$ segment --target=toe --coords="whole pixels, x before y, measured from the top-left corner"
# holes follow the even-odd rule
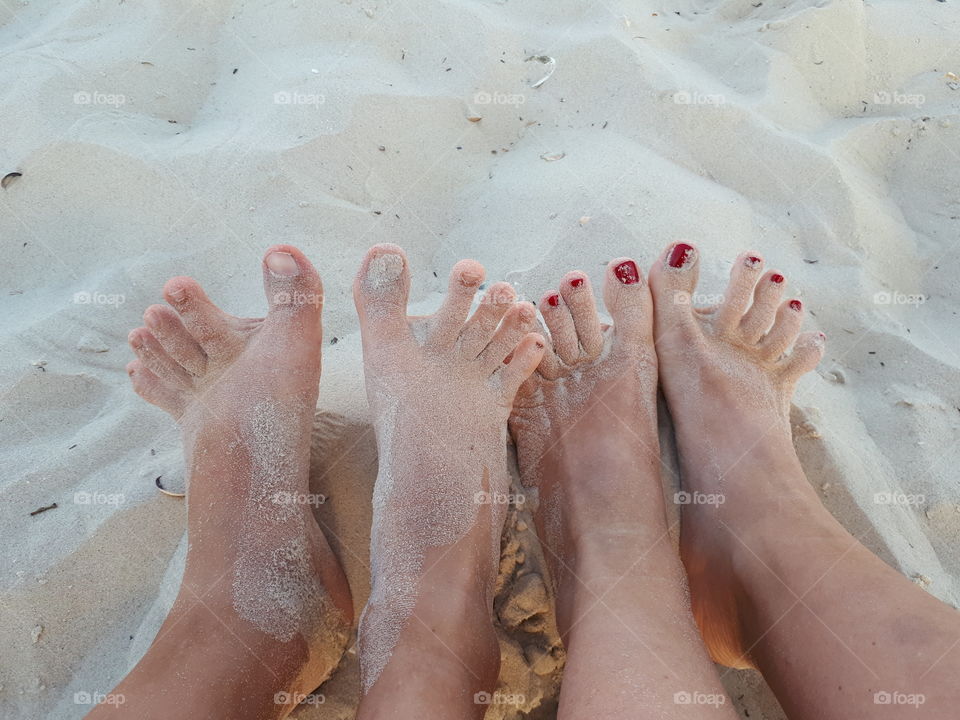
[[[508,363],[502,365],[492,377],[492,381],[499,385],[501,403],[505,405],[512,405],[514,399],[521,386],[532,374],[540,363],[545,350],[545,338],[538,333],[527,333],[512,352]]]
[[[597,313],[596,304],[591,285],[586,274],[575,270],[565,275],[561,282],[560,292],[572,318],[579,341],[579,344],[587,358],[596,358],[603,349],[603,337],[600,320]]]
[[[182,393],[163,382],[158,376],[145,367],[142,361],[138,359],[127,364],[126,369],[136,393],[148,402],[161,408],[175,417],[180,417],[183,413],[185,405]]]
[[[800,335],[795,342],[793,351],[781,361],[778,367],[781,376],[785,382],[790,383],[796,382],[802,375],[814,369],[820,361],[824,355],[826,338],[822,332],[808,332]]]
[[[540,312],[550,332],[550,336],[553,349],[557,356],[566,364],[573,365],[579,360],[581,352],[575,324],[571,313],[560,293],[552,291],[543,296],[540,303]]]
[[[731,277],[722,302],[716,312],[715,326],[720,333],[727,335],[739,330],[744,314],[748,311],[753,295],[756,284],[762,273],[763,260],[757,253],[749,252],[741,255],[736,259],[731,270]]]
[[[471,307],[476,296],[478,287],[482,284],[485,274],[483,266],[474,260],[461,260],[453,268],[450,274],[447,294],[441,307],[432,320],[429,341],[433,344],[441,344],[447,346],[455,342],[461,333]]]
[[[184,326],[208,356],[225,354],[236,341],[236,334],[231,317],[211,302],[199,284],[190,277],[174,277],[167,281],[163,290],[164,299],[177,311]]]
[[[206,371],[207,357],[200,345],[187,330],[177,313],[167,306],[157,304],[149,306],[144,313],[144,323],[169,356],[183,367],[186,371],[195,376],[200,376]]]
[[[779,271],[769,271],[761,277],[755,288],[752,305],[743,318],[741,324],[741,336],[749,344],[756,344],[772,326],[785,286],[785,278]]]
[[[366,253],[354,283],[354,297],[361,323],[361,334],[365,343],[375,340],[393,343],[410,334],[406,313],[410,282],[407,258],[402,249],[393,244],[381,244],[373,247]]]
[[[488,377],[502,365],[505,358],[512,352],[524,335],[535,328],[536,318],[536,312],[534,306],[527,302],[520,302],[513,305],[505,315],[501,324],[488,345],[479,356],[480,371],[483,376]]]
[[[290,245],[275,245],[267,250],[262,261],[264,288],[269,305],[268,323],[278,320],[288,322],[295,317],[304,324],[304,329],[319,329],[323,303],[323,286],[320,276],[312,264],[300,250]]]
[[[653,297],[656,334],[658,340],[676,334],[689,339],[696,335],[698,330],[692,307],[692,294],[697,283],[699,268],[699,254],[695,247],[684,241],[668,247],[651,267],[649,281]],[[629,267],[623,271],[622,266],[614,269],[617,276],[625,284],[634,277]]]
[[[149,370],[167,384],[174,386],[180,389],[186,389],[192,386],[192,376],[169,355],[165,351],[159,342],[147,328],[137,328],[129,333],[128,342],[145,368]]]
[[[781,357],[790,347],[794,342],[801,328],[804,315],[803,306],[800,300],[792,299],[781,304],[777,312],[776,319],[773,327],[767,335],[761,340],[759,347],[763,356],[769,360],[775,360]]]
[[[516,300],[516,292],[510,284],[505,282],[500,282],[494,284],[487,289],[477,309],[462,329],[459,340],[462,354],[465,358],[475,359],[489,343],[492,337],[504,315]]]
[[[629,258],[617,258],[609,263],[606,271],[603,291],[605,305],[614,322],[614,333],[621,342],[635,344],[648,341],[652,334],[653,316],[652,301],[648,285],[640,272],[636,262]]]

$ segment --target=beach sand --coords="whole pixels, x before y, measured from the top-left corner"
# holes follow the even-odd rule
[[[523,298],[536,300],[569,269],[585,269],[598,283],[607,260],[628,253],[647,266],[668,241],[688,237],[702,248],[701,299],[722,292],[732,259],[747,247],[762,253],[809,309],[807,327],[828,334],[827,357],[800,385],[794,407],[795,443],[810,481],[833,513],[875,553],[936,596],[956,606],[960,592],[960,449],[960,285],[956,282],[960,251],[960,46],[960,10],[956,2],[681,0],[675,3],[396,1],[164,4],[40,0],[0,4],[0,41],[7,75],[0,88],[0,175],[12,174],[1,189],[0,458],[0,717],[76,719],[88,711],[87,697],[110,691],[148,647],[176,593],[185,551],[184,500],[159,494],[154,483],[183,487],[183,464],[177,428],[165,414],[136,397],[129,385],[127,335],[171,275],[191,274],[227,312],[262,315],[260,254],[275,241],[298,244],[320,269],[326,287],[324,364],[312,462],[312,489],[329,497],[317,514],[347,571],[358,610],[369,592],[368,543],[376,453],[363,390],[360,343],[350,284],[365,248],[385,240],[405,247],[413,268],[412,313],[438,307],[451,265],[466,256],[484,263],[490,280],[511,280]],[[563,659],[529,509],[512,510],[506,526],[496,607],[503,659],[499,692],[487,718],[554,717]],[[350,718],[357,703],[359,666],[353,649],[321,690],[325,702],[299,708],[294,718]],[[758,673],[722,670],[734,704],[753,720],[784,717]],[[668,426],[664,421],[665,491],[670,497],[678,484]],[[873,597],[855,600],[869,614]]]

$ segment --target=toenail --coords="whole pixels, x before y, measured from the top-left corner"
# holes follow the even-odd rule
[[[614,271],[617,278],[620,282],[627,285],[636,284],[639,280],[639,271],[635,262],[629,259],[615,267]]]
[[[535,342],[536,347],[539,349],[544,349],[545,347],[544,343],[543,342],[539,340]]]
[[[392,284],[403,274],[404,262],[402,255],[390,251],[372,258],[369,262],[364,280],[366,285],[375,289]]]
[[[784,282],[784,276],[780,274],[776,273],[771,275],[770,279],[772,283],[780,284]]]
[[[181,302],[185,300],[186,296],[186,292],[183,286],[175,286],[168,291],[168,295],[176,302]]]
[[[584,283],[584,278],[578,277],[571,279],[570,283],[571,287],[576,288],[580,288]]]
[[[694,249],[691,245],[684,243],[678,243],[673,248],[668,259],[668,263],[670,267],[677,269],[684,267],[689,261],[693,254]]]
[[[273,252],[267,256],[266,261],[267,266],[273,274],[280,276],[289,277],[295,276],[299,274],[299,269],[295,259],[291,254],[283,252]]]
[[[144,315],[144,321],[147,326],[152,329],[156,329],[159,324],[159,319],[156,312],[151,310],[147,310]]]
[[[801,301],[797,300],[791,300],[789,304],[790,308],[799,313],[802,309],[802,305]]]
[[[466,287],[474,287],[480,284],[482,277],[476,273],[468,270],[469,271],[464,271],[459,274],[459,280],[462,285]]]
[[[531,307],[521,306],[519,312],[519,318],[522,324],[527,324],[532,323],[535,318],[535,313]]]
[[[140,349],[143,345],[142,339],[139,333],[135,330],[130,332],[128,336],[128,340],[131,346],[136,349]]]
[[[558,307],[560,303],[560,297],[558,294],[554,294],[547,297],[547,302],[550,306],[554,307]]]
[[[747,268],[754,269],[762,264],[762,258],[755,256],[748,256],[745,260],[745,264]]]

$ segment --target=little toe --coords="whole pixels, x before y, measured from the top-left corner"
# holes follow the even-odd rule
[[[476,358],[489,343],[504,315],[516,301],[516,292],[510,284],[505,282],[499,282],[490,286],[485,293],[477,309],[463,327],[460,336],[460,345],[463,356],[469,358]]]
[[[169,279],[163,289],[164,298],[177,312],[184,326],[202,348],[208,357],[227,352],[236,339],[235,329],[232,322],[233,318],[224,312],[211,301],[197,282],[191,278],[182,276]]]
[[[165,383],[145,366],[141,360],[137,359],[132,361],[125,367],[136,393],[146,401],[164,410],[178,419],[183,413],[186,404],[181,392]]]
[[[166,383],[181,389],[192,387],[192,376],[166,352],[159,342],[147,328],[138,328],[131,331],[128,336],[129,344],[145,367]]]
[[[753,303],[741,321],[741,333],[743,340],[749,344],[756,344],[772,326],[785,288],[785,278],[779,271],[769,271],[760,278],[754,290]]]
[[[410,276],[406,255],[400,247],[390,244],[381,244],[373,247],[366,253],[354,282],[354,297],[361,323],[361,334],[365,345],[375,340],[390,343],[409,336],[410,330],[407,318],[407,304],[410,285]]]
[[[589,279],[585,273],[577,271],[566,274],[560,283],[560,292],[572,318],[580,345],[586,358],[595,358],[602,352],[604,340],[595,300]]]
[[[453,268],[450,274],[447,294],[440,308],[432,319],[429,340],[431,344],[449,345],[456,341],[461,333],[478,289],[485,277],[485,271],[482,265],[474,260],[461,260]]]
[[[777,312],[775,323],[769,333],[761,340],[759,347],[763,356],[768,360],[775,360],[781,357],[793,344],[799,333],[804,317],[802,301],[796,299],[792,299],[781,304]]]
[[[519,389],[538,367],[546,348],[545,338],[540,333],[527,333],[517,345],[510,355],[509,362],[502,365],[494,374],[492,379],[499,384],[501,404],[511,406]]]
[[[539,305],[541,314],[549,330],[552,346],[555,353],[566,365],[575,365],[581,356],[580,343],[572,315],[561,294],[556,291],[552,291],[543,296]]]
[[[727,335],[739,330],[744,315],[749,309],[757,282],[762,273],[763,265],[763,260],[757,253],[749,252],[740,255],[735,261],[731,269],[731,277],[722,301],[716,312],[715,319],[715,326],[720,333]]]
[[[264,289],[270,308],[267,318],[267,324],[297,322],[301,332],[320,332],[323,302],[324,298],[322,280],[310,261],[300,250],[291,245],[274,245],[266,251],[262,263]]]
[[[187,330],[177,313],[168,306],[156,304],[148,307],[143,314],[144,323],[170,357],[182,366],[186,371],[195,376],[200,376],[205,372],[207,364],[207,356],[200,345]]]
[[[606,308],[614,322],[614,333],[621,342],[635,344],[648,341],[652,335],[653,325],[653,304],[648,285],[634,260],[626,257],[615,259],[608,264],[605,275],[603,294]]]
[[[782,359],[778,365],[778,369],[783,380],[788,383],[794,383],[802,376],[816,367],[824,355],[826,338],[823,332],[808,332],[800,335],[795,342],[793,350],[790,354]]]
[[[692,307],[692,294],[697,284],[699,269],[699,253],[695,247],[685,241],[669,246],[650,269],[649,282],[653,298],[656,333],[658,338],[676,333],[689,337],[697,332],[697,324]],[[627,262],[613,270],[623,284],[639,283],[639,274]]]
[[[534,329],[536,324],[536,312],[534,306],[527,302],[521,302],[513,305],[505,315],[499,327],[488,345],[479,356],[481,375],[488,377],[501,366],[504,360],[514,349],[525,335]]]

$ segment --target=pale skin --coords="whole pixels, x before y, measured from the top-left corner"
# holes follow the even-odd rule
[[[264,318],[237,318],[217,309],[192,278],[174,277],[163,287],[168,306],[154,304],[145,313],[145,326],[130,332],[130,343],[138,358],[126,367],[137,394],[173,415],[182,426],[189,474],[188,549],[182,586],[172,609],[147,653],[111,693],[124,698],[122,704],[100,704],[87,716],[93,720],[110,717],[143,719],[244,718],[285,718],[297,703],[278,701],[278,693],[293,698],[310,693],[328,676],[343,650],[353,618],[349,588],[338,563],[306,504],[290,522],[264,527],[259,517],[269,513],[243,511],[252,486],[262,481],[256,469],[256,457],[281,452],[286,460],[275,487],[291,494],[308,493],[309,444],[320,373],[322,282],[312,266],[298,249],[281,244],[268,250],[263,263],[264,285],[270,310]],[[323,619],[328,643],[319,642],[311,607],[295,607],[291,637],[282,641],[237,612],[236,594],[257,593],[261,588],[235,588],[238,548],[256,544],[256,563],[291,541],[307,548],[308,566],[315,578],[308,601],[329,610]],[[255,408],[276,402],[287,410],[267,421],[266,435],[283,439],[284,447],[257,447],[264,441],[251,432]]]
[[[706,311],[694,311],[688,300],[697,283],[699,254],[691,245],[684,243],[669,247],[652,266],[649,279],[654,301],[654,323],[661,382],[677,435],[682,484],[688,491],[724,495],[725,503],[683,505],[681,551],[689,580],[694,613],[713,659],[733,667],[758,667],[790,718],[867,719],[906,717],[915,712],[928,720],[954,718],[960,705],[960,615],[875,557],[830,515],[806,480],[792,444],[788,410],[797,380],[820,361],[825,339],[818,333],[800,333],[803,305],[795,299],[780,303],[786,279],[775,271],[764,272],[761,256],[749,252],[735,260],[724,303]]]
[[[500,660],[491,617],[491,595],[504,508],[488,502],[473,508],[453,542],[432,545],[428,538],[479,489],[491,495],[508,491],[504,431],[509,416],[524,483],[540,497],[535,517],[556,594],[558,624],[568,652],[558,717],[735,718],[712,662],[760,669],[791,718],[899,718],[918,709],[928,718],[953,718],[959,700],[960,624],[957,614],[874,557],[830,516],[808,484],[792,446],[788,412],[796,381],[821,360],[824,337],[800,331],[804,310],[797,300],[781,301],[786,279],[751,252],[736,259],[724,302],[715,308],[692,309],[699,255],[685,242],[668,247],[644,279],[635,261],[621,257],[608,265],[602,291],[613,325],[600,324],[587,275],[571,272],[539,303],[551,340],[536,332],[534,311],[502,283],[489,287],[478,310],[468,317],[484,268],[464,260],[452,269],[447,299],[435,316],[408,318],[409,267],[397,246],[376,246],[365,257],[354,288],[363,336],[367,385],[380,447],[381,480],[394,489],[374,511],[382,529],[374,534],[374,589],[389,576],[390,559],[427,537],[416,575],[413,610],[398,621],[396,642],[385,656],[369,634],[399,617],[393,608],[372,601],[359,631],[365,690],[358,717],[483,717],[473,694],[494,689]],[[352,622],[350,595],[342,571],[308,509],[282,525],[237,510],[259,481],[256,459],[277,449],[257,445],[265,421],[253,409],[277,404],[290,411],[268,416],[268,438],[282,438],[284,464],[275,486],[294,494],[308,493],[309,437],[319,381],[322,285],[310,263],[296,248],[275,245],[264,258],[264,282],[270,308],[265,319],[235,318],[217,309],[190,278],[172,278],[163,290],[170,307],[152,306],[130,340],[138,359],[127,367],[137,393],[175,416],[183,428],[190,482],[187,562],[180,594],[148,653],[115,690],[125,703],[97,706],[89,717],[285,717],[294,707],[275,698],[313,692],[336,664]],[[319,634],[309,606],[283,641],[237,610],[238,548],[254,546],[264,560],[294,541],[306,547],[326,634]],[[656,404],[657,378],[668,402],[680,450],[682,487],[694,497],[723,497],[723,503],[695,502],[682,506],[681,559],[671,546],[659,476]]]

